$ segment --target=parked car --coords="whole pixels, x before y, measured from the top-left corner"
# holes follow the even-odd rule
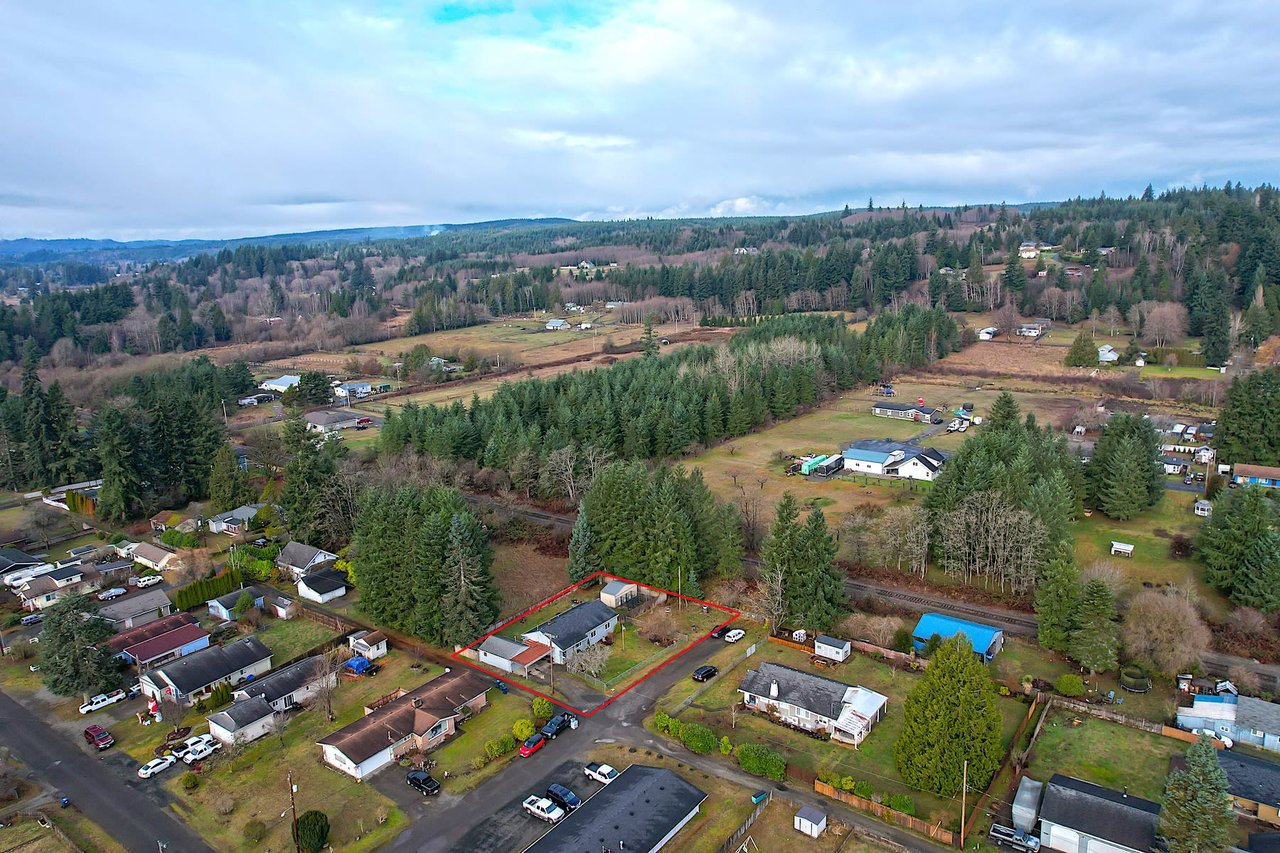
[[[583,804],[581,799],[569,789],[561,784],[553,783],[548,786],[546,793],[546,797],[563,809],[566,813],[571,812]]]
[[[417,790],[425,796],[430,796],[439,795],[441,788],[440,782],[434,779],[428,772],[420,770],[411,770],[406,773],[406,783],[411,787]]]
[[[746,632],[741,629],[733,629],[724,636],[724,641],[731,643],[736,643],[744,637]]]
[[[1227,736],[1206,728],[1192,730],[1192,734],[1199,736],[1203,736],[1213,740],[1221,742],[1222,746],[1227,749],[1233,748],[1234,744],[1233,739]]]
[[[1186,475],[1183,480],[1184,485],[1192,485],[1195,481],[1194,477],[1190,475]]]
[[[139,578],[139,579],[136,585],[139,588],[145,588],[163,583],[164,579],[161,575],[152,575]]]
[[[618,772],[608,764],[590,763],[584,767],[584,775],[601,783],[607,785],[617,778]]]
[[[106,601],[121,597],[127,593],[127,589],[119,587],[115,587],[110,589],[99,592],[97,596],[98,600]]]
[[[142,691],[140,681],[136,681],[126,689],[126,699],[131,699],[141,695]]]
[[[189,765],[205,759],[213,755],[214,752],[222,748],[223,744],[221,742],[211,739],[211,741],[202,743],[191,748],[182,756],[182,760]]]
[[[716,628],[710,633],[710,637],[718,639],[723,638],[729,629],[727,624],[721,625]]]
[[[114,744],[114,738],[102,727],[95,724],[87,727],[83,732],[83,736],[87,743],[93,746],[99,751],[106,749]]]
[[[960,420],[957,431],[962,433],[966,431],[969,427],[970,423],[966,420]]]
[[[99,694],[93,697],[79,707],[79,713],[84,715],[108,706],[117,702],[125,700],[128,696],[125,690],[117,690],[107,694]]]
[[[23,626],[29,626],[44,621],[46,614],[41,612],[26,615],[21,618],[20,623]]]
[[[1034,853],[1040,849],[1040,840],[1034,835],[1005,826],[995,824],[990,827],[989,838],[999,846],[1006,846],[1027,853]]]
[[[534,816],[553,824],[564,818],[565,811],[548,799],[534,795],[525,799],[522,804],[523,809]]]
[[[358,430],[364,430],[373,424],[372,418],[362,417],[357,420],[355,428]]]
[[[704,665],[695,669],[691,676],[693,680],[700,682],[705,682],[712,678],[718,674],[718,668],[712,665]]]
[[[185,759],[186,755],[192,751],[205,746],[210,746],[217,741],[209,733],[204,735],[194,736],[188,738],[181,744],[172,748],[169,753],[178,758]]]
[[[552,717],[541,730],[540,734],[545,737],[551,739],[555,739],[559,733],[567,729],[576,729],[577,725],[577,717],[566,712],[562,712]]]
[[[145,779],[150,778],[168,768],[177,762],[178,759],[172,754],[168,754],[159,758],[154,759],[141,766],[138,771],[138,777]]]
[[[547,743],[547,739],[540,731],[527,739],[521,746],[518,753],[523,757],[527,757],[531,756],[542,748]]]
[[[952,420],[947,424],[946,431],[950,433],[950,432],[954,432],[960,429],[960,421],[958,418]]]

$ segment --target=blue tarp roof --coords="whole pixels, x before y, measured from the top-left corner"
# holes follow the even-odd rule
[[[946,640],[958,634],[965,634],[976,652],[984,654],[989,650],[994,642],[1002,633],[1001,629],[936,613],[927,613],[922,616],[913,632],[913,638],[927,640],[935,634]]]

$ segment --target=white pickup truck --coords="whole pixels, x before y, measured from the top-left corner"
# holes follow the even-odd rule
[[[553,824],[561,820],[565,815],[564,810],[546,798],[535,796],[528,796],[522,803],[522,808],[529,813],[538,818]]]
[[[590,763],[584,767],[584,775],[601,783],[607,785],[617,778],[618,772],[608,764]]]
[[[79,713],[83,715],[103,708],[127,698],[127,694],[125,690],[118,690],[105,694],[99,694],[93,697],[87,702],[79,707]]]

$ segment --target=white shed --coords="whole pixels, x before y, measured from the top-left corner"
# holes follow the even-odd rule
[[[600,599],[602,603],[611,608],[622,608],[632,599],[639,594],[639,589],[637,584],[628,581],[618,580],[612,580],[603,587],[600,594]]]
[[[820,634],[815,637],[814,655],[843,663],[850,655],[853,649],[850,641]]]
[[[794,828],[812,838],[819,838],[826,829],[827,821],[826,814],[814,807],[804,806],[794,815]]]

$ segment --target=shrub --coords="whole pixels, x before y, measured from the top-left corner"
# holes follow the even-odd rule
[[[297,818],[297,843],[305,853],[319,853],[328,844],[330,828],[329,820],[326,814],[317,810],[309,810]]]
[[[496,739],[491,739],[486,742],[484,747],[486,755],[490,758],[496,758],[502,754],[503,754],[500,742]]]
[[[485,756],[476,755],[472,758],[470,765],[472,770],[478,770],[483,768],[487,764],[489,759]]]
[[[894,632],[891,647],[895,651],[906,654],[910,653],[913,648],[913,640],[911,632],[905,628],[901,628]]]
[[[785,778],[786,762],[780,753],[762,744],[748,744],[740,744],[736,749],[739,766],[746,772],[781,782]]]
[[[1083,680],[1080,676],[1072,673],[1068,673],[1061,676],[1056,680],[1054,686],[1056,691],[1064,696],[1071,698],[1081,696],[1085,691]]]
[[[199,780],[195,773],[191,771],[186,771],[180,778],[180,783],[183,788],[188,791],[195,790],[199,784]]]
[[[731,754],[733,748],[728,736],[722,736],[719,743],[719,748],[721,755],[727,756]]]
[[[209,701],[210,707],[216,708],[228,704],[232,701],[232,689],[230,685],[224,682],[217,685],[210,694]]]
[[[513,734],[508,733],[497,739],[501,748],[501,754],[506,754],[516,749],[520,742],[515,738]]]
[[[1191,556],[1194,549],[1194,543],[1191,537],[1180,533],[1175,533],[1170,538],[1170,557],[1177,559],[1183,559]]]
[[[894,810],[909,815],[915,815],[915,810],[914,801],[909,795],[903,794],[891,794],[885,800],[885,805]]]
[[[672,719],[665,711],[657,710],[654,716],[654,724],[656,729],[661,732],[666,732]]]
[[[717,747],[717,741],[711,729],[699,723],[690,722],[682,726],[680,737],[681,743],[687,748],[695,753],[704,755],[712,752]]]
[[[852,787],[852,792],[859,797],[870,800],[874,795],[874,789],[871,783],[866,780],[858,780]]]
[[[215,809],[218,814],[224,816],[231,814],[234,811],[236,804],[235,798],[228,796],[224,796],[219,799],[215,805]]]
[[[532,711],[535,722],[539,724],[545,724],[554,714],[554,709],[551,702],[545,698],[541,697],[536,697],[532,703]]]
[[[527,719],[519,719],[513,725],[512,730],[512,734],[518,741],[522,741],[526,740],[534,734],[536,729],[532,721]]]
[[[267,830],[265,823],[262,820],[254,818],[246,822],[243,829],[243,836],[246,842],[254,846],[265,838]]]
[[[197,534],[183,532],[173,529],[164,531],[158,538],[161,542],[172,547],[180,549],[193,549],[199,546],[199,539]]]
[[[935,633],[928,638],[921,651],[921,655],[926,658],[930,658],[942,643],[943,639],[940,634]]]

